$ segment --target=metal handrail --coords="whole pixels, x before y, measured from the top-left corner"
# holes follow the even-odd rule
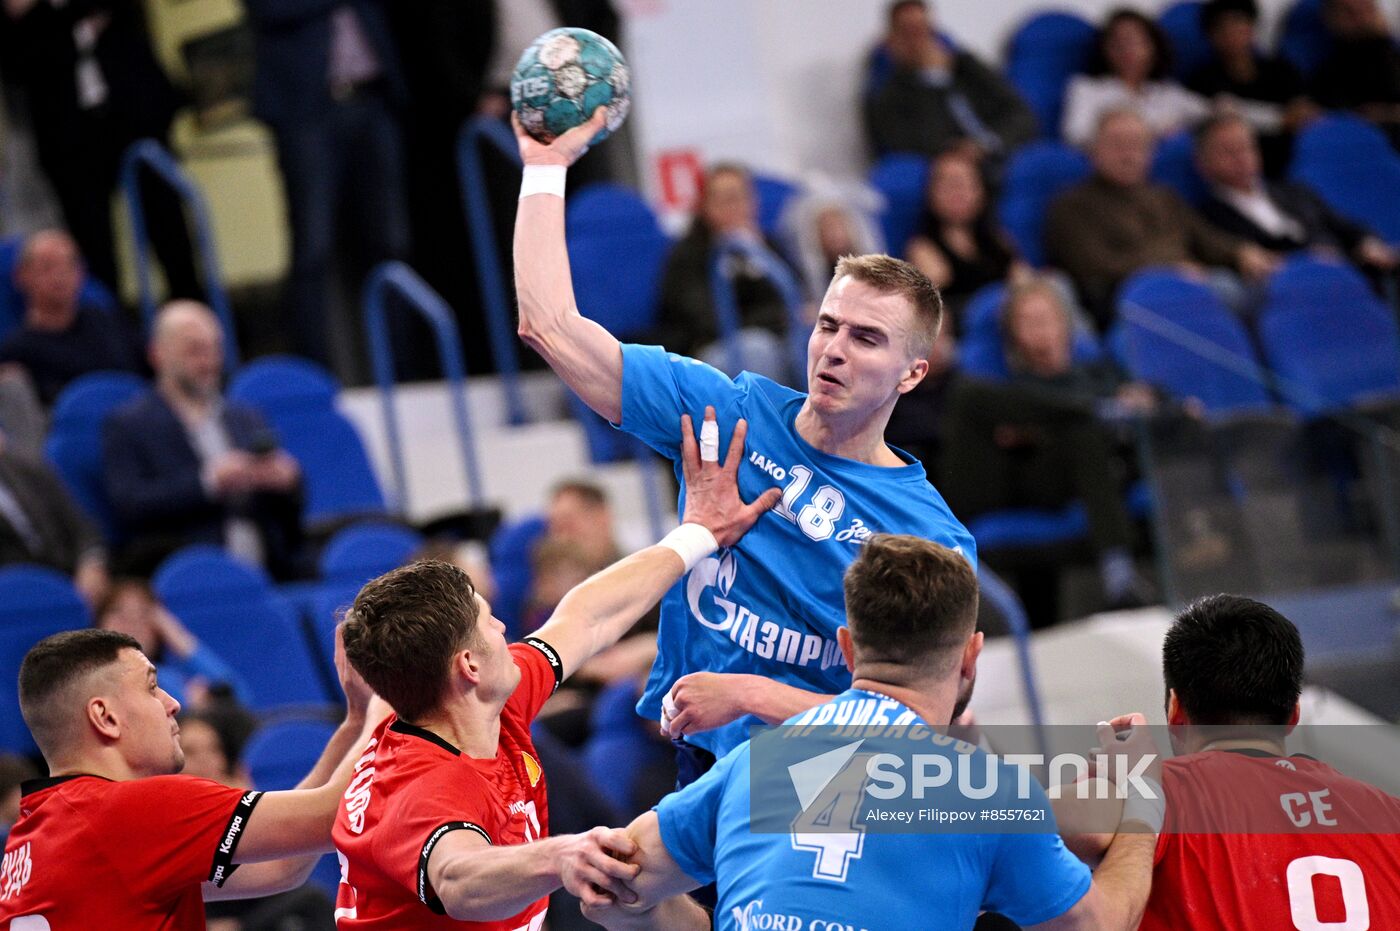
[[[980,565],[978,569],[979,592],[982,598],[992,604],[1004,618],[1014,641],[1026,703],[1036,735],[1039,751],[1045,759],[1049,759],[1049,743],[1033,660],[1030,650],[1031,628],[1024,608],[1019,598],[1009,586],[985,565]]]
[[[225,368],[232,373],[240,364],[237,338],[229,300],[223,284],[208,208],[202,193],[171,154],[157,140],[147,138],[133,143],[124,153],[120,177],[132,227],[142,320],[149,333],[157,311],[150,267],[150,249],[145,211],[140,194],[139,171],[143,165],[173,189],[192,215],[196,248],[201,258],[204,287],[209,305],[220,321],[224,331]]]
[[[519,383],[520,364],[515,342],[510,299],[503,278],[491,201],[481,154],[483,143],[490,144],[513,164],[520,165],[520,157],[512,132],[499,120],[483,116],[469,118],[458,136],[457,155],[458,173],[493,359],[501,379],[506,402],[508,422],[515,426],[528,421]]]
[[[466,368],[462,353],[459,332],[448,304],[407,265],[396,260],[380,264],[372,271],[365,288],[364,317],[367,339],[380,396],[394,477],[395,507],[400,513],[406,511],[408,499],[407,478],[402,441],[393,396],[397,373],[387,316],[386,295],[392,291],[401,297],[404,305],[418,313],[432,330],[443,374],[448,384],[465,474],[469,506],[479,508],[483,500],[479,467],[466,400]]]
[[[712,252],[710,266],[710,280],[720,336],[731,371],[736,374],[744,369],[743,351],[737,336],[741,327],[741,318],[733,282],[725,273],[724,264],[731,255],[747,258],[755,262],[762,273],[778,290],[788,315],[788,339],[793,367],[792,377],[800,382],[806,372],[807,326],[803,316],[804,301],[796,277],[780,257],[763,243],[731,241],[717,243]]]

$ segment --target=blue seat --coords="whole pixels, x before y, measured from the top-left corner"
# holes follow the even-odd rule
[[[329,373],[311,361],[287,356],[274,356],[257,360],[243,367],[230,383],[228,397],[258,409],[277,433],[286,450],[301,464],[306,494],[306,520],[312,524],[330,522],[358,515],[384,513],[385,500],[359,433],[334,404],[341,387]]]
[[[37,750],[19,712],[18,677],[21,662],[31,647],[45,637],[67,630],[81,629],[91,626],[91,614],[66,575],[45,567],[14,565],[0,569],[0,706],[6,710],[0,717],[0,751],[21,754],[33,754]]]
[[[243,698],[254,710],[266,710],[292,705],[317,704],[335,700],[324,673],[316,662],[301,623],[293,608],[275,591],[263,570],[237,561],[222,550],[211,545],[195,545],[176,552],[162,563],[151,581],[156,594],[190,631],[233,667],[254,693]]]
[[[959,348],[959,367],[965,374],[972,377],[995,380],[1007,379],[1011,373],[1005,352],[1005,340],[1001,324],[1003,308],[1007,294],[1006,285],[994,283],[979,290],[965,307],[963,336]],[[1093,362],[1102,356],[1103,349],[1093,334],[1085,329],[1076,327],[1072,337],[1072,358],[1077,363]]]
[[[547,530],[544,516],[534,515],[505,524],[496,531],[489,543],[489,556],[498,591],[492,607],[496,617],[505,623],[511,634],[511,639],[518,639],[526,600],[533,580],[532,575],[531,555],[535,544]]]
[[[1135,379],[1148,382],[1179,398],[1198,398],[1211,415],[1267,411],[1274,407],[1267,387],[1267,378],[1243,325],[1207,285],[1186,279],[1171,271],[1147,270],[1132,277],[1123,285],[1118,297],[1118,325],[1110,341],[1122,365]]]
[[[1323,62],[1331,52],[1332,39],[1322,19],[1322,0],[1298,0],[1289,10],[1284,18],[1278,44],[1279,52],[1306,76],[1310,76]]]
[[[1006,70],[1008,79],[1037,115],[1042,135],[1048,138],[1057,138],[1061,121],[1065,88],[1072,76],[1082,71],[1089,60],[1098,31],[1094,25],[1077,14],[1057,11],[1034,14],[1017,28],[1009,41]]]
[[[1374,400],[1400,399],[1400,329],[1390,308],[1375,296],[1359,273],[1346,264],[1301,257],[1290,262],[1271,279],[1257,327],[1266,361],[1279,379],[1279,390],[1286,401],[1303,415],[1314,416]]]
[[[758,202],[758,218],[760,229],[771,238],[780,232],[780,221],[783,213],[792,199],[800,193],[800,188],[793,181],[775,176],[755,173],[753,177],[753,183]]]
[[[24,240],[23,236],[0,239],[0,341],[22,322],[24,314],[24,300],[14,280],[14,272]],[[87,274],[83,281],[79,295],[80,304],[94,307],[113,313],[117,312],[118,304],[109,291],[96,279]]]
[[[655,325],[661,280],[671,243],[645,200],[628,188],[611,184],[594,184],[570,198],[567,216],[567,242],[576,300],[581,312],[623,340],[643,336]],[[630,457],[631,449],[612,428],[571,394],[571,409],[584,430],[592,462],[611,462]]]
[[[924,206],[929,160],[921,155],[905,153],[897,153],[882,157],[870,170],[869,183],[883,196],[885,203],[880,219],[887,249],[894,255],[902,255],[908,241],[916,231]]]
[[[407,563],[424,543],[422,534],[401,525],[382,522],[364,522],[342,529],[328,541],[320,556],[319,567],[322,578],[362,583]]]
[[[116,539],[116,521],[106,496],[103,478],[102,443],[102,424],[110,413],[146,390],[147,384],[138,376],[124,372],[95,372],[76,378],[61,392],[55,403],[50,428],[45,444],[45,455],[76,501],[97,524],[110,542]]]
[[[1290,171],[1292,178],[1311,187],[1340,213],[1373,229],[1390,242],[1400,243],[1400,158],[1375,126],[1357,117],[1343,114],[1333,114],[1313,122],[1299,134]]]
[[[1158,17],[1158,24],[1168,36],[1173,54],[1174,74],[1183,80],[1213,59],[1214,53],[1202,28],[1200,11],[1203,5],[1199,0],[1179,0],[1166,8]]]
[[[322,751],[337,727],[326,719],[294,717],[265,724],[256,731],[244,747],[243,760],[255,788],[265,791],[280,791],[294,788],[315,765]],[[339,869],[334,854],[327,854],[319,859],[309,879],[334,899],[339,883]]]
[[[1027,145],[1012,155],[1007,164],[998,214],[1002,226],[1012,238],[1024,258],[1033,265],[1043,266],[1046,260],[1043,240],[1044,218],[1050,202],[1065,189],[1088,177],[1090,170],[1089,160],[1082,152],[1057,142],[1042,141]]]
[[[1171,188],[1189,204],[1196,206],[1204,202],[1209,193],[1208,187],[1196,168],[1193,135],[1190,131],[1182,131],[1169,136],[1158,145],[1154,155],[1151,171],[1152,180]]]
[[[1086,538],[1089,528],[1087,515],[1082,503],[1075,501],[1060,509],[1006,509],[986,513],[967,521],[967,528],[976,541],[979,553],[1003,550],[1060,545]]]

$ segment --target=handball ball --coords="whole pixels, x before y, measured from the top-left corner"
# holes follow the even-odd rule
[[[598,106],[607,108],[606,126],[591,141],[596,144],[622,125],[630,107],[630,72],[620,52],[607,38],[582,28],[559,28],[541,35],[525,50],[515,68],[510,86],[512,106],[526,132],[535,139],[547,143],[568,130],[587,121]]]

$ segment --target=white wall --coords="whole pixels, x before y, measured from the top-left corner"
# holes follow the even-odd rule
[[[841,176],[863,174],[865,161],[856,106],[862,59],[882,30],[887,0],[627,0],[621,3],[627,18],[626,47],[633,70],[634,128],[643,183],[658,201],[657,157],[666,151],[692,151],[702,162],[735,158],[762,170],[794,177],[813,170]],[[1030,13],[1050,8],[1070,9],[1096,20],[1123,0],[934,0],[938,21],[959,43],[986,58],[999,62],[1006,38]],[[1259,0],[1268,36],[1293,0]],[[1152,12],[1167,6],[1168,0],[1148,0],[1137,5]],[[1382,0],[1393,15],[1400,0]]]

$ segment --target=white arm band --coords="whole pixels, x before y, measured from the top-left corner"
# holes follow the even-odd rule
[[[1125,801],[1120,821],[1120,824],[1132,821],[1143,824],[1156,833],[1160,834],[1164,825],[1167,805],[1165,794],[1160,784],[1147,777],[1140,777],[1155,798],[1148,798],[1140,794],[1130,780],[1128,784]]]
[[[523,168],[520,199],[536,194],[547,194],[563,198],[565,194],[565,188],[567,167],[561,165],[528,165]]]
[[[682,558],[687,574],[702,559],[714,553],[718,548],[718,544],[712,532],[700,524],[685,523],[670,532],[656,544],[668,548]]]

